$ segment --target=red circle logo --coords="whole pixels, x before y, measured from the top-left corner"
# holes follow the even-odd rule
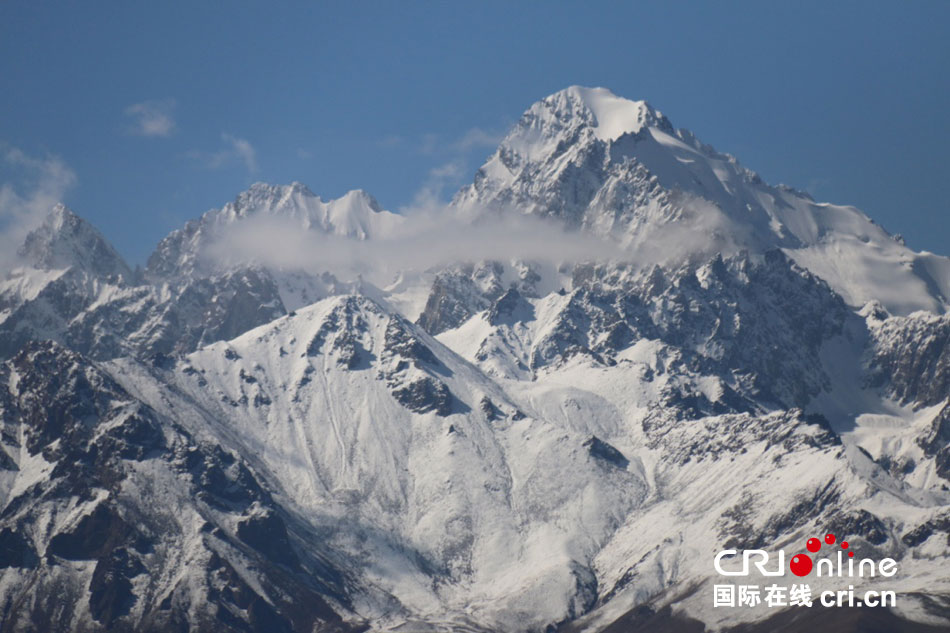
[[[791,559],[789,567],[792,573],[797,576],[802,577],[807,575],[811,572],[813,565],[811,558],[804,554],[798,554]]]

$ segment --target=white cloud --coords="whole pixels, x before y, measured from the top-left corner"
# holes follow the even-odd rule
[[[125,115],[133,120],[129,129],[130,133],[150,137],[169,137],[173,132],[176,125],[172,114],[176,103],[172,98],[164,100],[152,100],[131,105],[125,109]]]
[[[388,148],[392,148],[400,146],[405,142],[402,136],[396,135],[387,135],[378,141],[377,144],[379,147]]]
[[[65,193],[77,183],[76,173],[57,156],[48,156],[41,158],[32,157],[17,148],[0,144],[0,156],[8,168],[11,180],[0,184],[0,265],[6,266],[10,264],[27,234],[43,221],[55,204],[62,202]]]
[[[255,149],[249,141],[223,132],[221,137],[225,144],[224,148],[215,152],[192,151],[188,155],[210,169],[219,169],[235,163],[243,163],[248,172],[254,175],[258,170]]]
[[[525,214],[518,208],[482,210],[462,215],[454,208],[430,200],[403,211],[401,223],[385,234],[364,240],[302,229],[300,223],[281,215],[256,215],[226,227],[204,254],[212,264],[225,267],[251,263],[287,270],[302,270],[314,273],[330,272],[345,281],[360,277],[381,287],[391,282],[397,272],[420,271],[462,262],[523,260],[558,267],[564,263],[596,262],[603,263],[623,262],[642,269],[657,264],[674,268],[688,261],[699,262],[720,252],[727,256],[751,247],[753,236],[730,220],[717,206],[703,199],[677,193],[676,203],[683,211],[682,221],[659,223],[647,229],[633,242],[597,236],[584,231],[568,231],[560,220]],[[441,171],[452,172],[448,165]]]
[[[462,175],[463,169],[461,165],[457,160],[437,167],[430,170],[430,177],[434,179],[440,180],[457,179]]]
[[[464,174],[464,165],[461,160],[456,159],[430,170],[425,181],[420,189],[416,192],[410,205],[399,209],[404,214],[409,214],[421,211],[430,211],[444,205],[443,193],[447,187],[456,187]]]
[[[731,219],[715,204],[701,197],[675,190],[671,195],[672,206],[681,210],[682,215],[675,221],[665,222],[653,222],[643,226],[634,235],[632,241],[626,241],[624,245],[629,252],[628,260],[642,266],[657,265],[674,266],[688,260],[695,262],[702,261],[720,253],[724,256],[735,254],[744,250],[758,250],[757,242],[750,225],[743,225]]]
[[[503,134],[489,131],[478,128],[471,128],[460,137],[454,140],[443,139],[440,135],[433,133],[426,133],[419,139],[418,152],[425,155],[442,154],[455,154],[462,153],[479,148],[495,148],[502,140]],[[397,137],[389,137],[381,143],[393,146],[401,143],[401,139]]]
[[[490,132],[479,128],[472,128],[453,144],[453,148],[459,151],[466,151],[477,148],[483,147],[494,148],[498,146],[503,138],[503,134]]]
[[[227,227],[205,254],[211,261],[223,266],[252,263],[289,270],[305,270],[315,273],[330,271],[342,279],[352,279],[359,275],[371,283],[386,284],[397,271],[420,271],[457,262],[514,259],[556,263],[576,261],[602,261],[624,257],[624,252],[615,244],[584,233],[566,231],[560,223],[518,213],[485,213],[475,222],[467,222],[445,207],[433,207],[405,215],[402,223],[389,234],[369,240],[360,240],[301,229],[299,224],[285,217],[258,215]]]
[[[246,169],[251,173],[256,173],[258,169],[256,159],[256,153],[254,148],[247,140],[235,137],[228,134],[223,134],[222,137],[225,142],[229,144],[231,153],[245,163]]]
[[[445,204],[444,193],[447,188],[457,189],[462,183],[467,171],[467,162],[462,154],[476,147],[495,147],[501,141],[501,135],[491,133],[478,128],[472,128],[456,141],[446,143],[440,142],[438,135],[429,133],[422,136],[419,148],[420,153],[430,155],[455,156],[451,160],[433,168],[428,173],[426,179],[414,196],[410,204],[400,209],[403,214],[423,210],[430,210]]]

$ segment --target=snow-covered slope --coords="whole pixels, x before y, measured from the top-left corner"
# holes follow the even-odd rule
[[[309,521],[332,528],[332,547],[362,558],[364,582],[380,586],[399,600],[408,619],[431,617],[450,620],[465,612],[484,627],[508,630],[528,625],[535,629],[583,610],[582,602],[591,600],[589,561],[628,510],[641,501],[646,489],[638,474],[595,458],[585,446],[589,430],[549,423],[522,409],[495,383],[413,325],[363,296],[328,299],[228,342],[215,344],[189,355],[174,372],[173,385],[183,399],[227,424],[225,430],[208,429],[243,448],[284,494],[281,498]],[[120,373],[147,397],[148,389],[133,378],[136,371],[123,367]],[[389,619],[394,615],[369,612],[365,615]]]
[[[592,612],[568,630],[599,631],[622,619],[634,631],[630,614],[648,607],[652,614],[671,606],[685,628],[689,619],[719,626],[736,625],[736,619],[762,620],[776,614],[766,609],[729,613],[710,609],[712,555],[728,546],[794,549],[810,532],[843,531],[860,555],[901,559],[902,580],[890,586],[906,596],[903,614],[932,619],[935,610],[909,596],[932,591],[944,596],[949,587],[933,588],[948,551],[941,535],[950,495],[946,477],[947,432],[943,316],[886,317],[886,313],[854,315],[825,284],[775,250],[760,264],[739,255],[660,275],[582,274],[571,291],[535,299],[511,290],[459,327],[442,332],[438,338],[492,375],[515,397],[519,394],[550,419],[603,420],[595,432],[644,470],[650,493],[594,560],[599,599]],[[869,349],[876,357],[867,373],[863,356]],[[643,627],[673,626],[660,618]]]

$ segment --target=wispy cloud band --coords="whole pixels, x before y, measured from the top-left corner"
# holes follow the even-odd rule
[[[9,167],[10,180],[0,183],[0,267],[5,268],[13,262],[16,253],[29,231],[39,225],[57,203],[61,202],[66,192],[77,183],[76,173],[57,156],[35,157],[27,154],[18,148],[0,143],[0,160]]]
[[[128,130],[131,134],[148,137],[168,137],[173,133],[176,127],[173,112],[176,104],[172,98],[163,100],[151,100],[130,105],[125,110],[125,115],[131,120]]]
[[[226,133],[222,133],[221,138],[224,143],[224,147],[217,151],[211,152],[195,151],[189,152],[188,156],[195,160],[207,169],[219,169],[236,163],[242,164],[251,175],[257,173],[258,169],[256,150],[248,140]]]

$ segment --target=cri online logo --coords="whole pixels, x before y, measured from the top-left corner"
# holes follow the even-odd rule
[[[860,560],[855,575],[854,552],[850,550],[848,541],[842,541],[837,549],[837,567],[831,557],[819,559],[816,565],[809,554],[800,553],[793,556],[789,561],[788,570],[797,577],[805,577],[815,569],[818,577],[827,576],[850,577],[867,575],[872,577],[878,575],[888,577],[895,576],[897,569],[897,561],[886,557],[879,562],[868,558]],[[785,576],[785,551],[779,549],[776,568],[771,571],[767,567],[771,556],[764,550],[744,550],[742,570],[735,571],[723,570],[721,563],[723,559],[737,555],[737,550],[722,550],[716,557],[714,563],[717,573],[726,576],[749,576],[750,561],[763,576]],[[817,538],[809,538],[806,543],[806,549],[812,554],[816,554],[822,549],[822,542]],[[834,547],[837,540],[835,534],[829,533],[824,536],[824,544]],[[847,566],[844,565],[844,552],[847,552]]]

